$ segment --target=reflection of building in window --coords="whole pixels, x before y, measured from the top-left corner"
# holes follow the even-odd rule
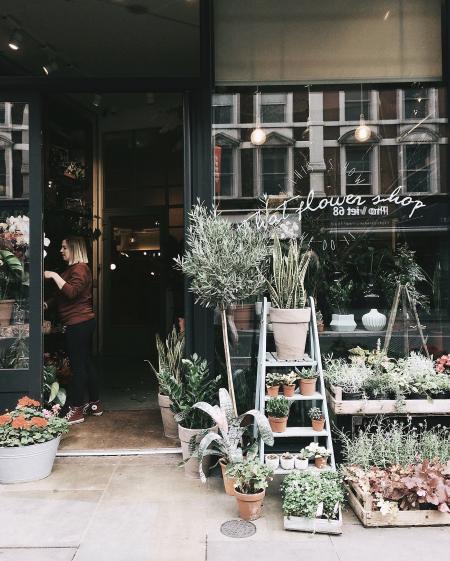
[[[372,156],[372,146],[346,146],[346,164],[345,168],[346,186],[346,194],[367,195],[372,194],[372,166],[371,162]]]
[[[24,103],[12,103],[6,102],[0,104],[0,155],[0,197],[13,198],[20,198],[27,197],[29,193],[29,144],[28,121],[28,105]]]
[[[416,89],[418,88],[408,88],[404,90],[404,116],[408,119],[421,119],[426,117],[429,112],[429,90],[424,88]]]
[[[287,94],[280,94],[261,94],[260,122],[264,123],[284,123],[286,120],[286,108]]]
[[[345,121],[358,121],[363,113],[367,120],[370,116],[369,90],[351,90],[345,91]]]
[[[235,97],[231,94],[218,94],[214,96],[212,110],[213,108],[213,122],[220,124],[229,124],[233,122],[234,118],[234,113],[233,106],[234,108],[233,97]]]
[[[271,195],[277,195],[281,192],[286,192],[287,184],[287,152],[286,148],[263,148],[261,151],[261,182],[262,192]]]
[[[416,145],[405,145],[405,170],[406,190],[409,192],[425,193],[430,192],[431,164],[431,149],[430,145],[422,144]]]

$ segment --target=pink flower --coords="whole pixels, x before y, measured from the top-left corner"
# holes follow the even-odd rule
[[[58,404],[56,404],[52,406],[52,410],[53,414],[58,414],[61,408],[62,407]]]
[[[53,415],[53,413],[47,409],[43,409],[42,412],[44,416],[44,417],[48,419],[49,418]]]

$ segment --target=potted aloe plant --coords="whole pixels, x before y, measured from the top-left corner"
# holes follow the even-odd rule
[[[304,368],[297,372],[297,377],[300,383],[300,394],[306,396],[312,396],[316,391],[316,384],[319,374],[315,369],[311,368]]]
[[[267,465],[262,464],[257,458],[247,458],[243,462],[231,464],[227,467],[227,475],[235,480],[235,496],[237,501],[240,517],[245,520],[255,520],[259,518],[268,483],[272,478],[273,470]]]
[[[319,407],[313,407],[308,410],[308,415],[310,418],[312,423],[312,427],[314,431],[319,431],[319,432],[324,430],[325,418],[322,411]]]
[[[304,280],[312,255],[312,251],[302,252],[301,246],[296,239],[289,240],[289,247],[287,255],[283,255],[279,238],[275,236],[273,245],[272,266],[272,277],[266,281],[271,303],[270,316],[274,335],[277,357],[281,360],[299,360],[303,358],[305,351],[306,340],[311,313],[311,308],[306,307],[307,297],[304,285]]]
[[[218,429],[218,433],[214,431],[207,431],[199,442],[197,449],[197,455],[199,462],[199,472],[201,480],[206,481],[202,463],[205,457],[214,455],[219,457],[219,464],[222,470],[225,490],[228,495],[234,495],[234,488],[233,481],[228,478],[226,471],[227,466],[236,463],[242,462],[246,451],[252,447],[243,447],[243,436],[248,431],[249,426],[242,426],[244,419],[249,416],[253,417],[259,434],[266,445],[272,446],[275,441],[268,421],[264,414],[257,410],[250,410],[238,416],[234,416],[230,397],[228,391],[222,387],[219,391],[219,406],[203,402],[196,403],[193,407],[207,414]]]
[[[295,390],[295,383],[297,379],[297,375],[296,372],[292,371],[287,374],[283,375],[282,381],[283,387],[283,395],[286,397],[290,397],[294,396]]]
[[[280,384],[282,383],[282,374],[275,372],[266,374],[266,381],[267,395],[271,397],[278,397]]]
[[[271,428],[274,433],[281,433],[286,431],[287,424],[291,402],[283,396],[279,396],[277,397],[269,398],[266,404],[266,410]]]

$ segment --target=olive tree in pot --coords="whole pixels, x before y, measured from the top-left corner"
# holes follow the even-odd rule
[[[279,396],[277,397],[273,397],[268,399],[266,406],[266,410],[268,415],[269,421],[272,431],[276,433],[281,433],[286,431],[287,424],[291,403],[288,399],[283,396]]]
[[[264,414],[254,409],[238,416],[234,415],[231,401],[228,391],[222,387],[219,391],[219,406],[203,402],[197,403],[193,406],[209,415],[217,428],[219,432],[208,431],[199,442],[197,450],[200,477],[204,483],[206,480],[202,464],[203,457],[218,455],[223,477],[225,490],[228,495],[235,495],[234,481],[226,475],[226,466],[242,462],[246,451],[254,449],[254,443],[244,447],[244,436],[250,429],[250,425],[242,426],[243,419],[249,415],[253,418],[260,436],[266,445],[272,446],[275,441],[268,421]]]
[[[184,332],[177,332],[174,325],[172,330],[168,335],[164,343],[158,334],[156,337],[156,345],[158,353],[159,365],[158,370],[148,361],[155,374],[159,384],[158,403],[161,413],[164,433],[167,438],[178,438],[178,425],[174,418],[174,414],[171,408],[172,402],[169,396],[170,389],[167,385],[167,379],[172,376],[178,381],[180,381],[185,342],[184,337]]]
[[[216,210],[209,211],[203,204],[196,204],[189,213],[190,226],[186,238],[186,248],[184,256],[175,259],[176,265],[190,279],[190,290],[196,295],[196,302],[206,308],[219,309],[221,317],[224,349],[229,391],[235,416],[237,413],[227,329],[227,310],[261,293],[265,285],[265,270],[269,254],[268,234],[248,221],[234,224],[218,215]]]
[[[178,435],[181,442],[182,452],[185,474],[190,477],[199,477],[199,461],[195,454],[196,442],[200,441],[206,429],[217,431],[217,427],[211,428],[211,420],[205,413],[194,406],[197,402],[202,401],[215,403],[221,377],[213,378],[210,374],[206,360],[202,360],[195,354],[189,359],[182,359],[182,369],[179,381],[172,375],[166,376],[166,386],[169,396],[172,401],[172,409],[175,414],[175,419],[178,423]]]
[[[261,463],[258,459],[250,457],[239,463],[230,464],[226,469],[227,475],[235,480],[235,496],[237,501],[240,517],[245,520],[255,520],[260,517],[263,502],[265,495],[265,490],[268,485],[268,481],[272,479],[273,470],[268,466]]]
[[[272,257],[272,276],[267,282],[271,304],[270,311],[270,320],[272,324],[278,360],[298,360],[304,356],[307,333],[312,309],[306,306],[307,297],[304,285],[305,276],[313,254],[311,251],[303,252],[300,243],[295,239],[289,240],[288,254],[284,256],[279,238],[275,234]]]

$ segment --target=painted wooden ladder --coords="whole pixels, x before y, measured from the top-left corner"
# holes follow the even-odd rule
[[[300,395],[298,387],[293,397],[288,397],[289,400],[303,402],[310,407],[320,407],[325,418],[325,426],[323,431],[314,431],[311,426],[288,426],[284,433],[274,433],[274,438],[295,438],[304,443],[295,450],[297,454],[301,448],[313,442],[319,443],[319,438],[326,440],[326,447],[331,453],[327,469],[336,470],[335,461],[323,375],[319,341],[316,319],[314,300],[310,296],[311,318],[309,324],[309,354],[305,354],[302,360],[278,360],[275,352],[267,352],[266,348],[267,340],[267,322],[270,304],[265,297],[262,304],[259,343],[255,408],[265,414],[265,404],[269,398],[266,394],[266,372],[267,368],[313,368],[317,370],[319,375],[315,393],[311,396]],[[260,437],[259,445],[260,461],[264,462],[264,443]],[[309,471],[322,471],[310,464]],[[290,473],[280,468],[274,473]]]

